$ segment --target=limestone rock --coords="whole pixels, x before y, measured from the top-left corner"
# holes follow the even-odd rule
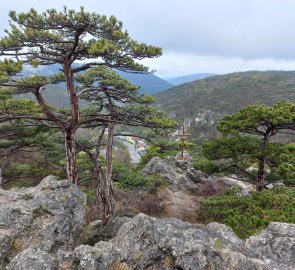
[[[158,157],[153,157],[148,163],[142,171],[149,175],[154,174],[158,174],[162,176],[172,187],[177,188],[185,189],[192,192],[197,191],[199,183],[207,183],[214,184],[214,179],[205,174],[200,171],[194,169],[189,159],[187,160],[179,160],[173,157],[165,158],[167,159],[162,159]]]
[[[245,248],[247,255],[253,257],[255,256],[261,259],[267,260],[272,260],[284,263],[288,263],[292,264],[295,270],[295,224],[291,224],[275,222],[272,222],[268,227],[259,234],[249,237],[245,244]]]
[[[84,218],[86,197],[77,187],[66,180],[61,181],[57,181],[52,175],[42,180],[38,186],[30,188],[24,188],[17,191],[5,190],[0,190],[0,269],[4,269],[6,264],[9,270],[32,269],[51,269],[55,263],[54,256],[58,249],[70,250],[75,247],[85,224]]]
[[[246,189],[251,191],[255,191],[255,185],[252,184],[244,181],[229,177],[223,177],[223,181],[229,186],[234,186],[238,187],[242,189]]]
[[[104,227],[101,220],[90,223],[86,228],[82,236],[82,240],[81,243],[87,245],[93,246],[98,242],[104,240],[108,240],[114,238],[122,225],[130,220],[130,218],[126,217],[113,217]]]
[[[98,269],[146,269],[169,270],[175,269],[196,270],[226,270],[231,269],[256,270],[288,270],[295,269],[295,263],[294,259],[295,253],[295,224],[271,223],[267,229],[256,235],[252,236],[245,241],[238,238],[229,227],[216,223],[211,223],[204,227],[183,222],[176,219],[156,219],[143,214],[139,214],[128,222],[123,224],[115,238],[107,242],[101,241],[93,247],[87,246],[80,246],[75,249],[74,260],[77,264],[77,269],[93,270]]]

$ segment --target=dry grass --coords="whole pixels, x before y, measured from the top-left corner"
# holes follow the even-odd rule
[[[205,183],[199,184],[198,189],[195,195],[203,198],[207,198],[218,194],[225,190],[225,189],[229,187],[220,179],[213,183]]]
[[[20,239],[15,239],[13,242],[11,247],[12,251],[18,253],[22,251],[25,247],[25,246],[24,242]]]
[[[162,216],[165,211],[165,206],[163,197],[162,197],[156,192],[152,192],[144,195],[143,197],[139,198],[135,206],[138,211],[145,214],[153,216]]]
[[[116,262],[112,262],[108,267],[108,270],[131,270],[125,262],[121,262],[115,261]]]
[[[174,257],[170,256],[166,256],[163,261],[163,263],[164,267],[169,268],[173,268],[175,265],[175,261]]]

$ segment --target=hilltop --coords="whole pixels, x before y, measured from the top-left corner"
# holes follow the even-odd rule
[[[206,138],[211,135],[216,135],[216,130],[214,127],[216,123],[223,115],[233,113],[246,106],[252,104],[262,104],[271,105],[280,101],[295,101],[295,71],[269,71],[265,72],[257,71],[249,71],[211,77],[176,86],[160,93],[155,95],[157,101],[155,105],[158,108],[167,112],[172,118],[191,126],[192,131],[200,137]]]
[[[168,82],[174,85],[178,85],[190,82],[197,80],[206,78],[214,76],[218,75],[217,74],[205,73],[199,73],[197,74],[193,74],[181,76],[165,78],[164,79]]]

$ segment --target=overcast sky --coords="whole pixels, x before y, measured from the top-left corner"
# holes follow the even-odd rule
[[[114,15],[123,22],[131,37],[139,41],[163,47],[163,56],[157,59],[144,61],[152,70],[156,69],[159,76],[177,76],[195,73],[216,73],[220,74],[238,71],[255,70],[295,70],[295,0],[83,0],[1,0],[0,15],[0,32],[3,36],[3,29],[8,27],[8,14],[9,10],[27,11],[31,6],[40,11],[50,8],[61,9],[63,5],[76,9],[83,5],[87,11],[94,11],[100,14]]]

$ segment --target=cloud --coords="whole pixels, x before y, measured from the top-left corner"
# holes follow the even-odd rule
[[[45,0],[41,1],[31,0],[22,1],[16,0],[2,0],[0,14],[1,18],[0,25],[0,30],[7,26],[7,15],[9,10],[26,11],[32,6],[40,11],[54,7],[59,10],[64,5],[76,9],[83,4],[87,10],[108,15],[114,14],[117,18],[123,21],[125,27],[134,39],[162,47],[164,51],[164,56],[154,62],[160,65],[156,68],[165,74],[169,71],[173,71],[171,67],[183,74],[191,67],[191,72],[219,72],[224,73],[228,71],[250,69],[266,69],[291,68],[295,59],[295,36],[292,29],[295,24],[295,0],[187,0],[183,1],[177,0],[164,1],[152,0],[127,0],[123,1],[111,0],[90,0],[86,1],[78,0]]]
[[[224,57],[216,55],[199,55],[187,53],[171,52],[166,52],[163,56],[157,59],[148,59],[143,61],[143,63],[150,67],[151,70],[156,70],[156,75],[162,77],[171,76],[173,77],[195,73],[208,73],[223,74],[242,71],[255,70],[259,70],[263,71],[270,70],[294,70],[295,64],[295,60],[278,60],[270,58],[245,59],[238,57]]]
[[[177,5],[173,5],[173,10],[168,5],[164,14],[164,6],[160,9],[163,13],[156,10],[151,19],[144,16],[137,25],[137,33],[141,33],[140,29],[143,25],[147,25],[143,29],[147,29],[149,26],[149,31],[142,33],[142,37],[161,46],[167,50],[198,54],[210,54],[231,57],[241,57],[246,59],[261,58],[295,59],[295,38],[292,27],[295,23],[294,8],[295,10],[295,3],[290,1],[260,0],[232,0],[216,1],[209,0],[205,1],[177,1]],[[148,10],[146,14],[152,14],[152,10]]]

